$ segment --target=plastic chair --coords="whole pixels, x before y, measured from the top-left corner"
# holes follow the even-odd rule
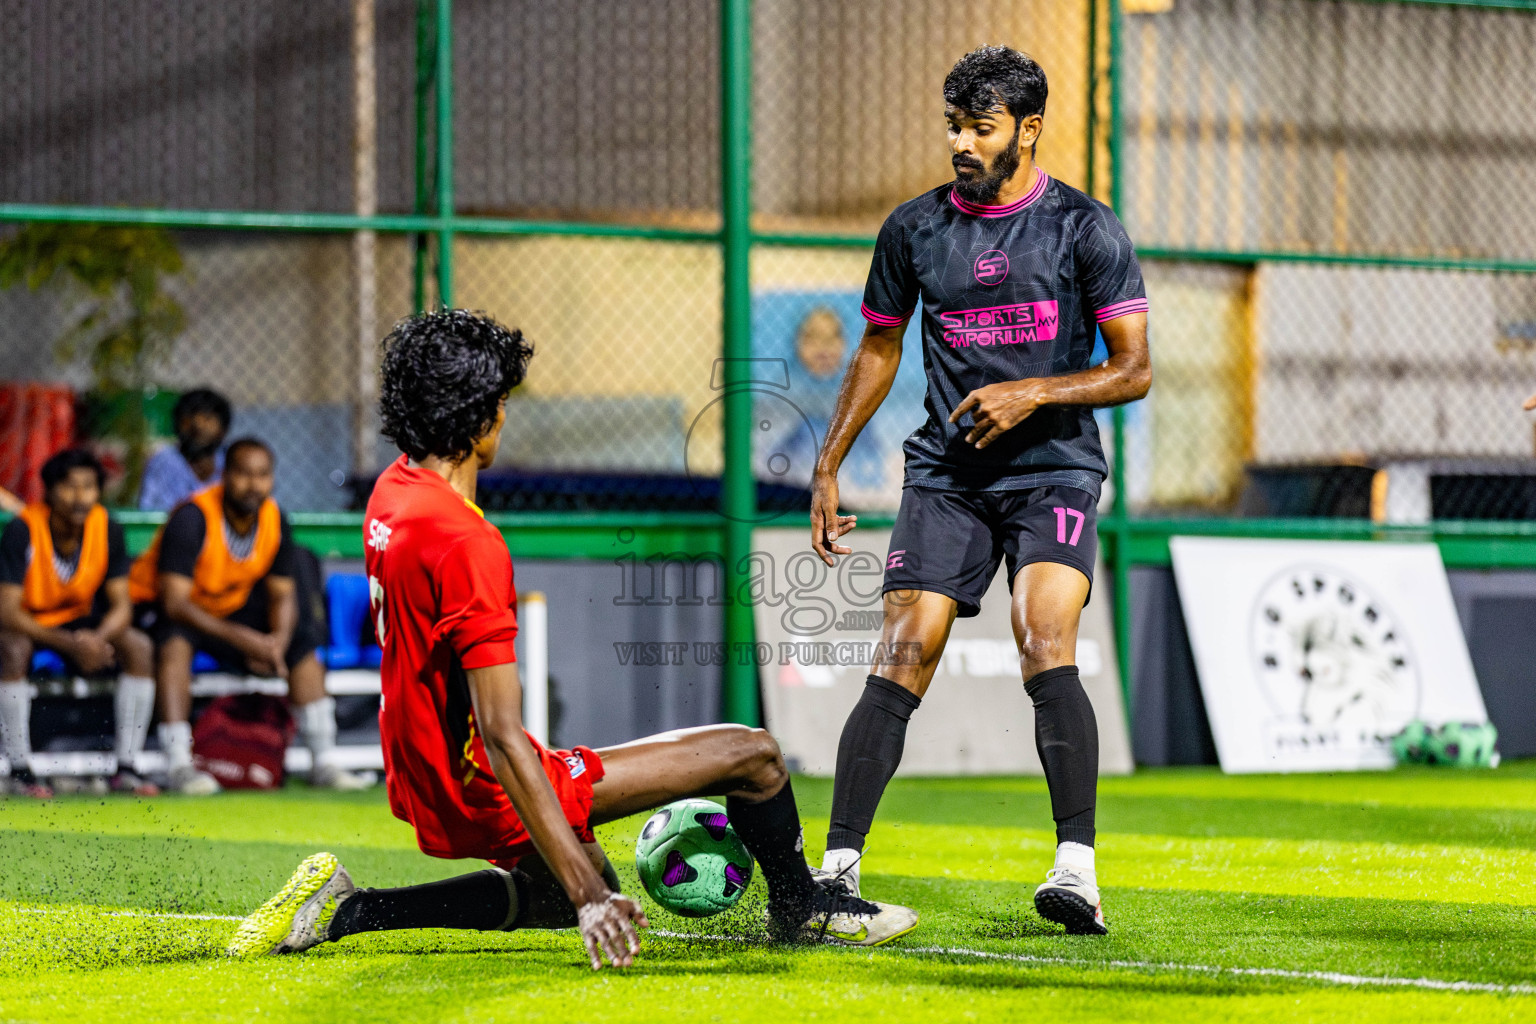
[[[368,579],[362,574],[338,573],[330,576],[326,584],[330,639],[330,644],[324,649],[324,659],[327,667],[334,669],[378,667],[381,659],[381,649],[376,645],[364,645],[362,641],[370,610]]]
[[[34,653],[31,664],[31,675],[58,676],[67,675],[66,667],[62,658],[55,652],[48,650],[42,650]],[[201,651],[195,651],[191,672],[196,674],[220,671],[220,666],[212,656]]]
[[[35,675],[56,676],[66,675],[66,668],[63,660],[56,652],[49,650],[39,650],[34,653],[31,663],[31,674]]]

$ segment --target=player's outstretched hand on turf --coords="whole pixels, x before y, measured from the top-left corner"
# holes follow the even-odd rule
[[[857,515],[838,515],[839,489],[835,476],[817,474],[814,481],[811,507],[812,549],[829,566],[834,564],[834,555],[851,553],[851,547],[835,544],[837,538],[850,532],[857,526]]]
[[[612,965],[618,967],[629,967],[640,945],[636,927],[648,927],[648,920],[638,903],[615,891],[602,901],[586,903],[578,908],[578,925],[594,971],[601,968],[604,953]]]

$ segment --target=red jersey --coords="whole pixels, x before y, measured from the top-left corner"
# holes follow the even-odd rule
[[[466,671],[515,661],[516,599],[510,555],[498,530],[436,473],[410,466],[404,455],[381,474],[369,500],[364,525],[365,553],[374,621],[383,653],[380,725],[388,793],[393,814],[414,825],[422,851],[435,856],[499,859],[528,846],[528,836],[489,764],[472,709]],[[558,761],[568,788],[576,767]],[[585,825],[585,812],[567,814],[580,831]],[[590,807],[590,779],[582,779],[586,805]]]

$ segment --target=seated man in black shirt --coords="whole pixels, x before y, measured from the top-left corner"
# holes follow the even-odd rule
[[[78,676],[117,675],[115,702],[118,770],[111,783],[115,790],[151,795],[157,790],[134,773],[134,760],[143,747],[153,710],[155,687],[151,677],[152,651],[148,637],[132,626],[127,574],[129,563],[121,527],[99,502],[104,471],[95,456],[81,448],[56,453],[40,469],[46,500],[23,507],[0,535],[0,726],[11,771],[9,785],[0,777],[0,790],[46,798],[52,791],[32,774],[29,721],[32,685],[26,679],[34,652],[48,649],[61,656],[69,673]]]
[[[171,786],[181,792],[202,795],[218,791],[217,781],[192,765],[190,724],[192,663],[195,650],[204,651],[230,670],[286,678],[300,736],[314,756],[311,784],[344,790],[368,786],[363,778],[340,770],[329,760],[335,741],[334,699],[325,695],[325,673],[316,653],[322,639],[315,617],[296,597],[293,544],[288,523],[272,498],[274,459],[268,446],[250,437],[230,444],[221,483],[199,492],[175,510],[151,546],[136,562],[131,573],[135,602],[156,602],[153,617],[161,711],[160,740],[169,760]]]

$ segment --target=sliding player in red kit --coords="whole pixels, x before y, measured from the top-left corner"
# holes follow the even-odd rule
[[[493,461],[505,419],[504,401],[523,378],[532,350],[521,335],[480,314],[448,309],[403,320],[385,341],[381,396],[382,431],[406,453],[377,480],[363,526],[374,620],[383,651],[381,729],[391,810],[414,827],[423,853],[444,858],[479,858],[492,863],[488,870],[417,886],[379,890],[357,889],[333,854],[316,854],[303,862],[283,890],[244,922],[229,951],[241,956],[298,951],[359,932],[426,927],[490,930],[579,927],[592,966],[630,964],[646,919],[638,904],[620,893],[618,877],[592,834],[594,826],[693,795],[724,795],[732,825],[760,866],[768,887],[769,930],[780,940],[876,945],[912,931],[917,916],[906,908],[864,901],[835,886],[814,881],[800,851],[800,820],[784,762],[774,739],[762,730],[726,725],[677,730],[606,749],[547,750],[522,730],[520,687],[513,644],[517,630],[512,563],[502,538],[474,503],[476,475]]]

